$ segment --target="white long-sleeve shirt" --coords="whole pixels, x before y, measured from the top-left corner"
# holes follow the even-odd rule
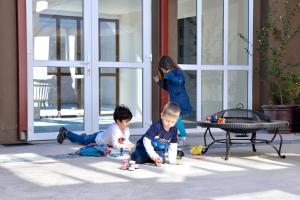
[[[100,144],[109,145],[113,147],[118,149],[127,147],[128,144],[132,144],[129,139],[130,133],[130,131],[128,127],[125,129],[124,134],[116,123],[112,123],[105,131],[98,133],[95,140],[97,144]],[[122,139],[124,141],[121,143]]]

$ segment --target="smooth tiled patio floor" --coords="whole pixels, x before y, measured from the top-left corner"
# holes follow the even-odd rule
[[[68,156],[68,153],[73,153],[81,146],[67,142],[59,146],[55,141],[36,142],[32,145],[16,146],[6,146],[0,145],[0,199],[40,199],[118,199],[122,200],[131,199],[160,199],[171,200],[178,199],[182,200],[189,199],[197,200],[201,199],[218,200],[283,199],[288,200],[300,199],[300,134],[283,135],[284,141],[282,152],[288,157],[284,159],[279,158],[272,147],[265,145],[258,145],[255,154],[249,145],[244,146],[240,145],[233,146],[231,150],[231,156],[228,161],[224,161],[224,145],[214,145],[204,156],[190,156],[186,147],[184,150],[186,154],[182,165],[175,166],[166,164],[159,168],[151,165],[141,165],[137,171],[126,171],[120,170],[121,160],[129,156],[115,158],[107,157],[96,158],[88,157]],[[203,136],[192,136],[188,138],[191,145],[203,144]],[[262,137],[271,137],[267,133]],[[131,137],[135,142],[138,137]]]

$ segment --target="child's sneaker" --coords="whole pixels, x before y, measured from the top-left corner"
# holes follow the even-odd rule
[[[183,151],[178,149],[177,152],[177,159],[182,159],[184,156],[184,152]]]
[[[179,137],[178,142],[178,147],[182,147],[190,145],[189,144],[186,139],[187,138],[183,138]]]
[[[65,130],[66,131],[68,130],[64,127],[61,127],[59,130],[59,134],[57,136],[57,142],[61,144],[63,143],[63,142],[66,138]]]

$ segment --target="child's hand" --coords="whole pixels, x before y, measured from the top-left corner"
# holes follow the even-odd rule
[[[153,79],[155,82],[159,82],[159,77],[157,75],[153,77]]]
[[[162,158],[158,156],[158,157],[153,158],[153,162],[154,161],[156,166],[160,167],[162,163]]]
[[[171,70],[169,70],[162,68],[161,69],[164,74],[165,74],[169,72]]]

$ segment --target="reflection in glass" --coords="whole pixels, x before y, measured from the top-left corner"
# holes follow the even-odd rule
[[[247,85],[248,79],[248,75],[247,71],[229,71],[228,74],[228,108],[234,108],[238,105],[236,104],[242,103],[244,106],[244,108],[247,108],[248,106],[247,100],[248,98],[247,92],[248,94],[248,83]]]
[[[34,104],[34,133],[55,132],[62,126],[63,126],[70,130],[83,130],[83,119],[84,111],[83,106],[84,104],[83,99],[84,89],[83,68],[67,67],[63,68],[57,67],[33,67],[33,82]]]
[[[142,77],[143,79],[142,69],[120,68],[99,68],[99,83],[100,93],[99,99],[100,103],[99,118],[99,129],[103,129],[107,128],[110,124],[114,122],[113,118],[113,114],[115,106],[123,104],[129,107],[133,115],[133,118],[130,125],[131,128],[139,128],[143,127],[142,122],[143,122],[142,113],[143,115],[142,94],[143,90]]]
[[[211,65],[219,65],[223,64],[223,0],[203,0],[202,3],[202,40],[201,38],[202,44],[202,53],[201,51],[202,59],[202,64]]]
[[[99,59],[102,61],[113,61],[142,62],[142,0],[116,0],[112,1],[102,0],[98,0],[99,4]]]
[[[197,77],[196,75],[197,71],[195,70],[185,70],[183,71],[185,78],[185,87],[187,91],[187,93],[189,97],[190,102],[192,106],[192,112],[184,116],[183,117],[184,123],[186,128],[197,128],[197,122],[196,124],[197,118],[196,112],[197,108],[197,96],[196,78]]]
[[[178,63],[183,64],[196,64],[197,60],[196,61],[197,53],[197,29],[196,8],[196,0],[178,0],[177,5],[178,3],[178,12],[177,16],[178,22]]]
[[[34,59],[37,60],[82,60],[83,56],[83,29],[82,4],[82,0],[46,0],[42,1],[38,0],[33,0],[33,25]],[[71,3],[72,7],[69,7]]]
[[[119,40],[118,36],[119,32],[119,22],[120,21],[116,20],[99,19],[99,30],[100,34],[99,41],[99,48],[100,46],[99,55],[100,55],[99,60],[104,61],[119,61]]]
[[[221,71],[202,71],[201,80],[201,99],[202,97],[201,104],[201,112],[202,110],[201,116],[201,120],[205,120],[207,116],[215,113],[222,110],[223,104],[223,72]]]
[[[248,0],[229,0],[229,18],[228,27],[229,25],[228,32],[228,64],[233,65],[247,65],[248,60],[247,57],[247,53],[245,49],[246,47],[247,49],[247,43],[242,40],[239,36],[239,33],[243,34],[247,39],[248,37]]]

